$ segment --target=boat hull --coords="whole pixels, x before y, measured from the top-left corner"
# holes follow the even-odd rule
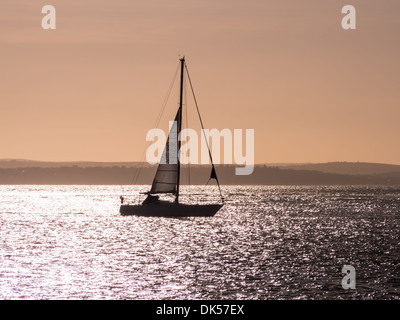
[[[201,216],[205,216],[207,217],[214,216],[223,205],[221,204],[208,204],[202,205],[198,204],[194,205],[182,204],[176,204],[173,203],[169,204],[163,204],[131,205],[120,205],[120,214],[124,216],[129,215],[145,216],[168,217],[180,217]]]

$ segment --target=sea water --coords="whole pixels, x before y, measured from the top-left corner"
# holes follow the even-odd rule
[[[167,218],[124,216],[119,215],[120,195],[124,194],[129,201],[138,202],[138,191],[146,190],[146,186],[0,186],[0,299],[9,299],[400,299],[400,187],[355,187],[224,186],[225,206],[213,217]],[[218,201],[218,191],[213,187],[182,187],[182,202]],[[350,264],[355,270],[355,289],[345,289],[342,285],[342,267]]]

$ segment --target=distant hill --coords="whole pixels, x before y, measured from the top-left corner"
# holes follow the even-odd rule
[[[141,164],[137,162],[99,162],[81,161],[59,162],[51,162],[30,160],[18,159],[0,159],[0,168],[8,169],[9,168],[29,168],[33,167],[38,168],[48,168],[71,167],[111,167],[118,166],[135,167]],[[150,165],[144,164],[148,166]]]
[[[274,166],[285,169],[302,170],[309,170],[318,171],[326,173],[347,174],[357,174],[364,175],[373,174],[396,173],[400,172],[400,165],[388,164],[375,163],[357,162],[330,162],[328,163],[304,164],[287,164],[267,165],[270,166]]]
[[[146,165],[139,172],[137,165],[124,166],[119,163],[114,163],[103,166],[103,163],[93,163],[80,166],[76,162],[72,165],[55,167],[51,166],[40,166],[5,168],[0,168],[0,184],[10,185],[17,184],[86,184],[90,185],[103,184],[125,185],[134,184],[151,184],[157,167]],[[400,172],[372,174],[346,174],[330,173],[313,170],[299,170],[259,165],[255,167],[253,174],[246,176],[235,176],[235,165],[217,165],[216,168],[221,185],[393,185],[400,186]],[[211,171],[210,166],[198,166],[190,167],[190,184],[206,184]],[[188,184],[189,180],[188,175],[189,171],[188,167],[182,167],[181,178],[181,184]]]
[[[341,174],[358,175],[364,175],[392,173],[396,173],[400,172],[400,165],[376,163],[358,162],[330,162],[326,163],[306,163],[302,164],[290,163],[277,163],[259,164],[255,167],[264,167],[262,166],[284,169],[298,170],[317,171],[327,173]],[[32,168],[30,167],[40,168],[80,167],[84,168],[97,167],[101,167],[105,168],[112,167],[130,167],[135,168],[141,166],[141,163],[137,162],[104,162],[82,161],[56,162],[37,161],[33,160],[15,159],[0,159],[0,168],[8,169],[9,168]],[[144,162],[143,167],[152,167],[152,166]]]

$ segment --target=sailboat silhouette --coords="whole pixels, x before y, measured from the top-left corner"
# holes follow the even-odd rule
[[[180,94],[179,107],[169,133],[161,160],[159,164],[151,187],[149,191],[144,193],[148,196],[141,204],[134,205],[121,203],[120,210],[121,215],[158,216],[173,216],[177,217],[192,216],[214,216],[224,204],[219,182],[208,143],[206,139],[209,154],[212,167],[210,179],[215,179],[217,183],[221,198],[221,203],[217,204],[184,204],[179,202],[180,180],[180,173],[181,169],[179,155],[181,144],[179,137],[182,126],[183,87],[185,71],[188,77],[196,105],[197,111],[204,134],[204,129],[200,114],[187,68],[184,57],[180,59]],[[175,201],[171,202],[165,200],[161,201],[157,194],[171,194],[175,196]]]

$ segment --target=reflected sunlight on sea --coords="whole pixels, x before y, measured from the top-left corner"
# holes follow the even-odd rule
[[[119,216],[119,197],[123,191],[135,194],[144,187],[114,186],[0,186],[0,299],[355,299],[399,299],[400,279],[400,189],[387,187],[299,187],[223,186],[226,204],[214,217],[162,218],[127,216]],[[193,187],[182,187],[183,201],[194,202],[214,194],[217,202],[219,193],[212,187]],[[344,290],[341,285],[343,265],[354,265],[356,272],[356,290]]]

